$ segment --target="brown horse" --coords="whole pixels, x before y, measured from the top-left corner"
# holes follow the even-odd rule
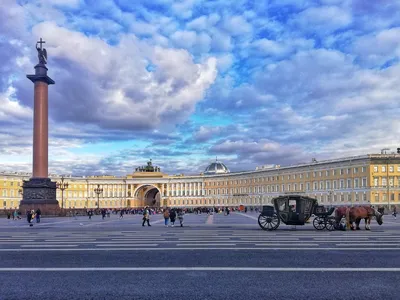
[[[351,230],[355,230],[352,222],[356,222],[356,230],[360,230],[359,224],[360,224],[361,219],[365,219],[365,228],[366,230],[370,230],[370,225],[372,217],[376,217],[377,222],[380,226],[383,223],[382,218],[382,214],[381,214],[373,208],[371,207],[365,206],[361,206],[359,207],[353,207],[347,208],[346,213],[346,218],[347,226],[351,228]]]
[[[339,229],[339,225],[341,222],[342,218],[346,216],[346,212],[348,208],[343,206],[341,207],[337,207],[335,211],[335,221],[336,225],[335,229]]]

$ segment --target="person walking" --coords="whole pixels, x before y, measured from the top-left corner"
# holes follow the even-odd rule
[[[122,219],[124,214],[124,212],[121,208],[120,212],[120,216],[119,219]]]
[[[148,208],[148,207],[147,205],[144,209],[143,214],[143,221],[142,225],[144,228],[146,221],[149,227],[150,226],[151,226],[149,222],[150,218],[150,212]]]
[[[172,209],[169,215],[170,220],[171,224],[171,227],[174,227],[174,225],[176,218],[176,214],[175,209]]]
[[[397,210],[396,206],[394,206],[392,215],[393,215],[396,220],[397,214]]]
[[[93,213],[93,211],[91,210],[89,210],[88,213],[89,220],[91,220]]]
[[[101,210],[102,218],[104,220],[106,216],[106,210],[104,209]]]
[[[170,213],[168,209],[169,208],[166,208],[163,213],[165,224],[166,227],[168,227],[168,222],[170,217]]]
[[[178,217],[180,224],[181,227],[183,227],[184,213],[184,212],[181,208],[178,212]]]
[[[41,217],[41,211],[39,207],[36,211],[36,223],[40,223]]]

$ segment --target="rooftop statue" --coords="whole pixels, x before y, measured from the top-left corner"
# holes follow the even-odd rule
[[[41,40],[36,43],[36,48],[38,52],[39,65],[40,64],[47,64],[47,52],[45,48],[43,48],[42,44],[46,42],[42,40],[42,38],[39,39]]]

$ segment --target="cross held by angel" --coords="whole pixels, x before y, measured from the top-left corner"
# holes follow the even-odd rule
[[[43,44],[46,42],[42,40],[42,38],[40,38],[40,39],[36,44],[36,48],[38,52],[39,65],[40,64],[47,64],[47,52],[45,48],[43,48],[42,44]]]

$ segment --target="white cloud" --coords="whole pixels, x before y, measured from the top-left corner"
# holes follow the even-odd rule
[[[89,38],[80,33],[58,27],[53,23],[43,23],[36,26],[33,31],[36,36],[46,36],[51,43],[48,49],[50,60],[57,60],[66,62],[63,68],[57,71],[55,78],[59,76],[56,88],[60,92],[72,85],[79,87],[79,99],[76,98],[77,94],[70,92],[62,95],[64,102],[78,102],[91,112],[91,116],[82,113],[78,104],[70,113],[70,119],[77,121],[82,118],[89,122],[93,122],[103,127],[148,128],[155,128],[167,124],[171,125],[188,117],[193,110],[196,102],[202,99],[205,91],[214,82],[216,75],[216,59],[210,58],[202,64],[195,64],[191,55],[185,50],[168,49],[139,42],[136,38],[128,35],[122,38],[118,46],[114,47],[96,38]],[[82,85],[82,79],[76,78],[75,73],[84,71],[88,85]],[[149,63],[155,66],[154,72],[149,72],[146,68]]]
[[[219,22],[220,18],[221,17],[217,14],[214,13],[206,16],[204,15],[199,17],[187,23],[186,27],[193,30],[200,31],[204,31],[208,30]]]
[[[381,31],[373,35],[369,35],[363,36],[356,40],[354,44],[354,50],[360,57],[364,61],[373,65],[379,65],[389,60],[396,58],[400,58],[400,27],[395,27],[397,28],[392,28]]]
[[[228,52],[231,51],[232,47],[233,47],[232,42],[231,36],[224,33],[224,32],[217,30],[213,30],[212,35],[212,42],[211,44],[214,51]]]
[[[295,25],[299,26],[304,30],[308,31],[312,31],[322,35],[328,32],[331,32],[349,26],[352,22],[353,18],[352,17],[351,12],[343,8],[335,6],[323,6],[319,7],[311,7],[301,12],[297,15],[293,21]]]
[[[247,22],[247,21],[243,16],[237,15],[235,16],[230,16],[225,18],[224,23],[224,29],[228,31],[232,36],[237,36],[250,33],[252,32],[252,28],[251,24]]]

